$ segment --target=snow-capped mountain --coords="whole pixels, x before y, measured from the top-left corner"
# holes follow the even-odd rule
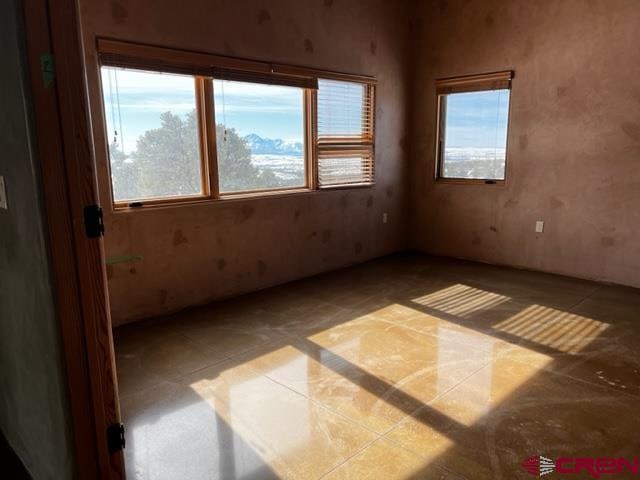
[[[247,143],[251,150],[252,154],[259,155],[298,155],[303,153],[304,145],[299,142],[287,142],[281,139],[263,138],[256,134],[250,134],[242,138],[247,142]]]

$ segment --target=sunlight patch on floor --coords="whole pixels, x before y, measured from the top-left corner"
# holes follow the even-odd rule
[[[361,421],[373,421],[374,417],[363,415],[363,408],[374,409],[384,422],[401,417],[403,412],[398,399],[418,404],[426,388],[432,390],[434,400],[424,403],[440,416],[440,420],[471,428],[553,362],[553,357],[532,345],[510,344],[492,335],[396,303],[371,313],[323,330],[297,342],[312,342],[303,348],[294,342],[254,356],[245,363],[222,372],[217,380],[195,381],[190,387],[215,408],[218,423],[232,432],[234,449],[232,457],[244,455],[247,446],[278,475],[287,473],[286,463],[299,449],[316,443],[318,434],[314,427],[320,410],[307,400],[281,393],[263,374],[306,398],[315,397],[316,402],[326,404]],[[490,328],[560,352],[577,353],[598,337],[609,325],[589,318],[538,305],[531,305]],[[461,317],[492,308],[508,301],[508,297],[462,285],[455,286],[414,299],[416,303]],[[428,430],[438,437],[430,446],[430,456],[439,456],[456,446],[456,440],[447,433]],[[502,351],[522,350],[535,361],[503,363]],[[406,362],[415,363],[416,375],[401,373]],[[279,445],[277,454],[269,448],[275,442]],[[246,371],[238,379],[235,370]],[[392,371],[402,375],[395,380]],[[432,375],[425,375],[425,369],[433,371]]]
[[[509,300],[510,297],[479,289],[461,284],[457,284],[432,293],[412,299],[417,304],[449,314],[465,318],[477,312],[493,308]]]
[[[515,315],[493,326],[492,328],[560,352],[575,354],[583,350],[608,328],[609,324],[589,318],[544,306],[532,305]]]

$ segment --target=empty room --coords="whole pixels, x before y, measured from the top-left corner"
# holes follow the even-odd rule
[[[397,479],[640,478],[640,240],[640,3],[636,0],[273,0],[136,0],[7,0],[2,6],[0,41],[4,55],[0,116],[0,477],[22,479],[256,480],[263,479]]]

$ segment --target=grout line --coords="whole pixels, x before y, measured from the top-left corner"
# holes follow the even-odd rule
[[[567,308],[568,312],[574,313],[573,310],[579,305],[591,297],[597,292],[603,288],[603,285],[597,285],[595,288],[574,304]]]
[[[409,452],[423,460],[427,460],[423,453],[418,452],[411,447],[409,447],[389,437],[386,434],[381,437],[381,439]],[[436,459],[430,460],[429,464],[443,470],[447,473],[453,474],[459,479],[469,480],[469,477],[459,472],[454,470],[447,466],[439,463],[438,458],[440,458],[442,454],[439,454]],[[448,451],[451,447],[447,447]],[[502,448],[501,451],[505,451]]]
[[[599,388],[609,392],[619,394],[622,396],[630,398],[638,398],[640,395],[635,393],[627,392],[617,389],[612,386],[593,382],[582,378],[576,377],[568,373],[566,373],[560,370],[555,370],[546,365],[541,367],[539,371],[544,371],[553,375],[560,377],[568,378],[586,385]],[[529,365],[531,364],[523,359],[513,358],[508,358],[509,360],[524,364]],[[587,356],[584,361],[591,359]],[[575,365],[578,365],[585,362],[580,362]],[[552,358],[552,362],[557,361]]]
[[[568,372],[551,368],[547,364],[539,369],[546,372],[561,377],[568,378],[589,386],[600,388],[612,393],[619,394],[624,397],[636,398],[640,395],[620,390],[608,385],[597,383],[581,378],[572,375]],[[596,293],[604,288],[606,285],[597,285],[589,293],[567,308],[567,313],[571,313],[576,314],[575,309],[586,300],[590,298]],[[584,355],[573,365],[569,365],[568,367],[579,365],[594,357],[593,356]],[[503,354],[510,360],[529,365],[529,363],[522,359],[508,357],[508,351]],[[558,361],[553,357],[551,357],[552,363]]]
[[[318,480],[321,480],[325,478],[333,472],[339,468],[347,463],[358,455],[363,452],[376,442],[382,438],[379,434],[379,436],[368,443],[364,445],[358,449],[351,455],[335,466],[330,469],[319,477],[318,476]]]
[[[119,398],[126,398],[134,395],[138,395],[147,391],[161,386],[167,383],[180,386],[185,386],[179,381],[186,377],[206,369],[220,364],[230,360],[229,357],[224,356],[221,359],[212,363],[207,363],[206,365],[197,367],[196,368],[185,373],[180,373],[173,376],[160,378],[159,381],[143,388],[124,393],[119,388]],[[118,371],[116,365],[116,380],[118,380]]]
[[[409,418],[414,417],[427,408],[432,408],[431,405],[458,387],[490,364],[490,361],[487,361],[471,373],[449,388],[437,395],[410,414],[405,416],[394,425],[382,434],[382,437],[387,438],[388,434],[390,433],[408,420]]]
[[[353,418],[320,401],[302,393],[272,377],[268,374],[261,373],[249,364],[247,367],[259,375],[275,383],[297,395],[313,403],[313,404],[326,411],[360,427],[374,434],[375,438],[359,448],[353,453],[341,462],[323,474],[318,479],[322,479],[364,451],[374,443],[379,440],[384,438],[390,440],[385,436],[408,419],[427,407],[432,403],[448,393],[487,366],[490,362],[488,361],[482,365],[446,390],[436,396],[421,407],[419,407],[410,413],[405,413],[401,418],[385,431],[381,433]],[[425,457],[397,442],[392,442],[423,459]],[[402,390],[398,388],[392,387],[396,390]],[[444,467],[438,465],[439,469]]]
[[[308,400],[315,404],[317,406],[343,419],[355,424],[377,436],[381,436],[380,433],[341,412],[340,412],[316,399],[304,394],[266,374],[262,374],[250,366],[247,366],[259,375],[275,383]]]
[[[467,325],[436,317],[440,323],[441,321],[443,325],[437,325],[436,328],[444,327],[445,328],[450,328],[458,333],[465,335],[472,334],[496,340],[498,342],[511,343],[503,339],[497,338],[488,331],[473,328]],[[399,323],[396,323],[390,320],[373,316],[376,320],[388,323],[394,326],[409,330],[418,334],[439,340],[438,334],[436,333],[421,331],[413,327]],[[475,352],[483,352],[487,350],[487,348],[481,348],[474,345],[474,342],[478,339],[473,339],[471,340],[459,340],[462,344]]]

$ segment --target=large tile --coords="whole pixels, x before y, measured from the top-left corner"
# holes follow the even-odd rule
[[[526,363],[540,365],[547,369],[562,373],[581,380],[633,394],[640,394],[640,357],[635,340],[638,336],[638,328],[632,323],[623,322],[609,323],[599,320],[597,316],[589,316],[537,306],[530,306],[524,312],[494,326],[496,336],[503,337],[507,335],[521,338],[520,342],[514,345],[504,353],[506,357]]]
[[[534,304],[528,305],[510,300],[487,310],[471,312],[465,319],[445,314],[434,315],[427,313],[418,315],[394,311],[389,321],[399,323],[426,333],[432,333],[445,326],[461,329],[471,341],[476,342],[476,338],[492,339],[491,343],[494,353],[499,353],[509,358],[569,375],[582,380],[632,393],[640,393],[640,359],[635,342],[640,329],[640,323],[618,321],[609,323],[584,308],[582,315],[567,309],[562,309]]]
[[[490,350],[494,352],[505,349],[514,344],[519,344],[521,339],[507,335],[497,335],[492,326],[510,315],[515,315],[524,308],[521,304],[515,305],[511,304],[506,308],[507,304],[501,305],[499,311],[491,315],[489,311],[479,311],[472,314],[467,318],[463,318],[440,312],[435,312],[415,305],[411,303],[405,304],[393,304],[371,313],[370,317],[392,323],[423,334],[435,336],[441,338],[444,344],[447,337],[467,344],[474,349],[483,351]]]
[[[304,338],[315,333],[329,329],[335,326],[348,323],[356,320],[363,315],[351,309],[344,308],[321,301],[314,301],[315,303],[303,309],[290,310],[280,313],[278,329],[284,333]]]
[[[328,480],[360,480],[364,479],[373,480],[434,480],[457,479],[463,478],[436,465],[431,465],[421,457],[385,439],[379,439],[360,453],[324,477]]]
[[[464,339],[464,334],[457,329],[440,328],[436,335],[429,335],[367,315],[347,324],[342,324],[310,336],[307,341],[340,357],[353,366],[387,384],[401,389],[422,401],[430,399],[447,390],[472,373],[489,360],[491,355],[480,340],[474,346]],[[435,385],[429,380],[426,384],[419,381],[427,375],[437,375],[440,370],[444,371]]]
[[[409,276],[380,274],[355,267],[349,271],[333,272],[301,281],[301,291],[312,298],[343,308],[356,310],[359,314],[365,314],[372,309],[376,309],[390,303],[415,286]]]
[[[512,478],[524,475],[520,464],[528,457],[541,454],[551,458],[562,456],[633,456],[638,444],[636,434],[640,421],[635,413],[635,399],[606,389],[593,386],[525,364],[498,357],[491,365],[485,367],[445,395],[401,423],[387,436],[430,461],[472,478]]]
[[[317,478],[334,468],[376,438],[373,433],[329,411],[306,398],[242,365],[238,366],[230,361],[201,371],[174,384],[155,388],[127,397],[123,402],[122,408],[128,429],[127,468],[134,478],[156,479],[193,478]]]
[[[594,340],[590,347],[591,352],[578,358],[573,362],[558,362],[558,371],[575,378],[638,396],[640,392],[640,354],[637,343],[638,333],[636,326],[615,326],[605,335]]]
[[[559,308],[569,308],[582,300],[597,290],[599,285],[586,281],[562,276],[522,270],[471,263],[469,269],[472,273],[464,277],[465,283],[478,289],[487,290],[506,297],[523,302]]]
[[[597,348],[595,342],[602,338],[611,338],[610,325],[591,318],[566,311],[538,305],[530,305],[506,319],[493,324],[490,329],[492,334],[505,338],[510,338],[515,343],[537,351],[550,354],[570,354],[575,355],[590,352]]]
[[[436,315],[445,315],[449,317],[462,320],[468,318],[475,313],[486,311],[490,311],[504,303],[510,301],[510,297],[488,290],[467,285],[463,283],[457,283],[455,284],[448,284],[444,287],[429,293],[416,295],[417,292],[411,292],[411,297],[408,304],[413,306],[419,310]]]
[[[165,480],[183,479],[198,480],[247,478],[252,479],[278,479],[278,475],[264,458],[232,428],[226,420],[216,413],[215,407],[187,386],[174,383],[152,388],[127,397],[120,402],[126,430],[125,464],[128,478],[138,480]]]
[[[122,396],[156,385],[167,382],[226,359],[222,353],[205,344],[197,343],[183,335],[168,332],[163,329],[151,328],[147,337],[138,330],[119,335],[115,344],[117,377],[120,392]]]
[[[213,319],[209,321],[206,317],[184,328],[184,335],[196,343],[213,349],[229,357],[248,351],[274,339],[282,336],[281,332],[271,326],[269,322],[271,315],[264,313],[254,313],[243,316],[237,315],[220,320]]]
[[[331,410],[379,433],[384,433],[406,416],[422,407],[424,401],[434,397],[437,392],[437,369],[426,375],[430,378],[416,378],[410,385],[415,386],[419,381],[423,391],[418,396],[414,396],[381,379],[334,353],[308,341],[293,338],[288,342],[277,342],[265,346],[237,359],[258,372],[325,406]]]
[[[298,339],[293,339],[289,342],[277,342],[251,352],[245,357],[238,358],[246,365],[293,390],[366,427],[380,433],[385,432],[403,418],[421,407],[422,403],[398,391],[392,386],[376,378],[329,351]]]
[[[416,330],[421,333],[430,334],[435,334],[440,326],[451,323],[446,320],[445,315],[439,315],[427,313],[413,305],[400,303],[393,303],[372,311],[368,314],[373,318]]]
[[[459,284],[479,290],[485,291],[527,303],[534,303],[562,308],[567,308],[575,304],[598,289],[598,285],[592,282],[563,276],[530,271],[441,257],[431,257],[417,256],[416,261],[428,265],[429,275],[448,281],[453,285]]]
[[[227,423],[265,458],[275,471],[283,478],[316,478],[337,465],[375,438],[375,434],[351,421],[333,413],[307,398],[259,374],[245,364],[224,370],[214,366],[189,379],[191,388],[215,408],[218,415],[225,419]]]
[[[628,322],[634,325],[640,330],[640,289],[612,286],[602,286],[587,298],[575,306],[572,311],[595,319],[613,325],[623,322]]]

